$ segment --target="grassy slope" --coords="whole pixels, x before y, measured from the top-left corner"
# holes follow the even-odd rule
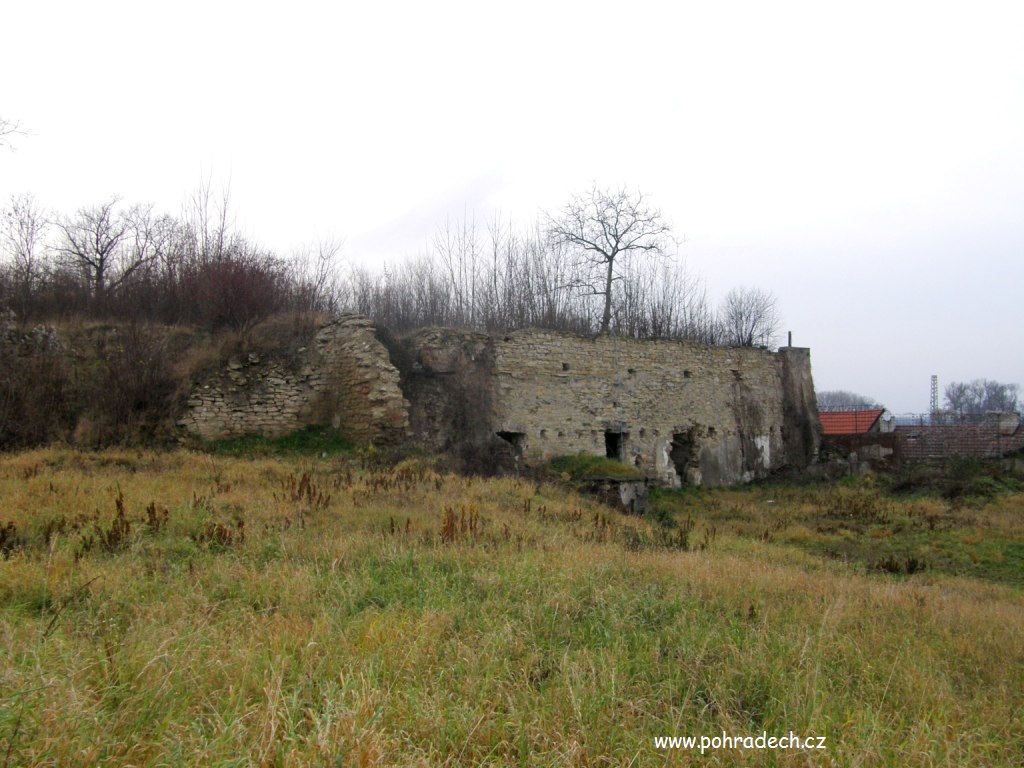
[[[946,574],[935,566],[909,577],[870,572],[863,558],[846,561],[815,554],[817,530],[806,521],[841,513],[835,495],[879,496],[870,487],[773,491],[725,491],[683,497],[680,513],[695,520],[685,552],[655,524],[622,517],[551,485],[440,476],[411,462],[395,470],[362,472],[340,459],[244,459],[187,453],[81,452],[47,450],[0,457],[0,527],[10,522],[0,575],[0,765],[414,765],[465,764],[558,765],[690,764],[696,754],[654,750],[655,735],[821,734],[829,737],[826,753],[717,751],[704,756],[711,764],[794,765],[1017,765],[1024,762],[1024,593],[1016,586]],[[964,514],[978,550],[989,536],[1019,547],[1024,538],[1020,494],[977,508],[932,507],[957,531]],[[887,499],[889,518],[927,518]],[[115,526],[119,493],[128,525]],[[866,523],[859,542],[880,540]]]

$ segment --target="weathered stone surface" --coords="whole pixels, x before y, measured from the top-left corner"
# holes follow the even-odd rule
[[[675,341],[640,341],[604,336],[589,338],[538,330],[523,330],[500,336],[430,328],[401,341],[379,341],[371,320],[349,315],[322,327],[294,360],[285,361],[272,355],[249,356],[245,365],[236,359],[191,392],[183,426],[206,439],[250,433],[280,435],[310,424],[330,424],[356,441],[385,443],[411,440],[428,448],[471,456],[504,454],[510,466],[578,452],[617,456],[660,483],[714,485],[748,481],[785,467],[804,468],[816,458],[820,434],[808,349],[784,348],[775,353],[760,349],[708,347]]]
[[[410,420],[414,438],[441,451],[469,442],[484,443],[489,436],[500,435],[526,463],[579,452],[617,456],[661,483],[715,485],[749,481],[784,467],[804,467],[814,459],[820,436],[808,350],[787,348],[775,353],[760,349],[708,347],[675,341],[640,341],[604,336],[589,338],[538,330],[524,330],[497,337],[462,332],[426,330],[406,342],[408,357],[415,361],[403,371],[403,386],[411,406]]]
[[[360,316],[345,316],[318,329],[312,345],[298,347],[297,358],[286,360],[282,356],[249,354],[244,363],[236,357],[229,361],[224,370],[216,372],[194,389],[187,402],[188,410],[179,422],[186,430],[205,439],[216,439],[254,433],[270,437],[286,434],[311,424],[331,425],[357,442],[394,443],[407,438],[408,406],[399,387],[398,371],[389,363],[387,351],[375,338],[373,323]]]

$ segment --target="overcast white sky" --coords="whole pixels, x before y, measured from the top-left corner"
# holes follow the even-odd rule
[[[343,237],[345,257],[355,263],[392,263],[422,252],[445,215],[494,211],[526,223],[594,184],[641,189],[687,239],[681,254],[717,297],[738,284],[774,291],[795,344],[811,347],[817,389],[849,389],[876,398],[897,412],[927,410],[931,373],[945,383],[982,377],[1024,384],[1024,7],[1020,0],[843,2],[450,2],[61,2],[9,0],[0,14],[0,114],[31,132],[0,153],[0,205],[15,193],[30,192],[44,205],[67,213],[117,195],[174,213],[204,177],[230,187],[239,225],[250,238],[282,252],[321,236]]]

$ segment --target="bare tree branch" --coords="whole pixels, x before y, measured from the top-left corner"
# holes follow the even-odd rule
[[[647,252],[664,255],[670,240],[670,226],[663,221],[660,211],[647,206],[644,197],[640,192],[632,193],[626,190],[612,191],[600,189],[595,186],[588,193],[573,198],[556,217],[547,214],[547,232],[552,244],[566,246],[578,252],[581,258],[580,267],[584,267],[590,274],[578,277],[585,280],[596,294],[605,296],[600,332],[607,333],[611,323],[613,294],[612,289],[613,283],[619,276],[616,272],[619,263],[635,252]]]
[[[25,136],[26,132],[22,130],[19,123],[0,117],[0,147],[6,146],[13,149],[12,137],[18,135]]]
[[[118,210],[119,198],[115,197],[100,205],[80,209],[74,218],[60,217],[55,224],[62,234],[62,242],[55,248],[60,261],[79,272],[90,287],[91,297],[95,306],[102,309],[108,293],[118,290],[138,271],[161,256],[170,241],[173,226],[162,219],[154,219],[151,206],[135,206],[127,211]]]

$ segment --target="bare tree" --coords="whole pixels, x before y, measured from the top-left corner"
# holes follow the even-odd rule
[[[20,124],[16,122],[0,116],[0,147],[4,146],[13,147],[11,137],[18,135],[24,135],[24,131],[20,128]]]
[[[871,398],[855,393],[843,390],[833,390],[829,391],[817,391],[816,396],[818,410],[850,410],[882,407],[878,402]]]
[[[736,346],[771,346],[778,332],[780,321],[777,311],[777,300],[773,294],[759,289],[740,288],[731,290],[724,299],[720,311],[720,321],[725,344]]]
[[[196,263],[219,259],[232,247],[234,219],[230,198],[230,186],[224,186],[217,198],[213,193],[211,180],[202,180],[188,200],[184,203],[181,216],[182,228],[189,241],[186,257],[189,261]]]
[[[969,411],[969,407],[971,399],[971,385],[966,382],[952,382],[946,386],[944,391],[946,407],[950,410],[962,415]]]
[[[571,247],[578,253],[584,265],[601,274],[581,276],[595,294],[605,296],[600,332],[608,333],[612,314],[613,282],[621,276],[616,272],[620,262],[637,252],[643,252],[664,255],[670,242],[670,227],[663,220],[659,210],[648,207],[641,192],[631,193],[624,189],[617,191],[602,190],[595,186],[585,195],[574,197],[556,217],[547,215],[548,235],[554,245]]]
[[[294,252],[291,262],[293,277],[298,294],[296,298],[301,309],[312,312],[336,313],[339,307],[347,303],[348,297],[343,294],[343,286],[341,282],[339,264],[343,241],[332,237],[319,239]]]
[[[461,220],[453,221],[447,218],[443,228],[439,228],[434,237],[433,255],[440,260],[440,267],[447,280],[447,289],[452,299],[455,323],[460,326],[471,327],[477,326],[481,307],[479,293],[482,288],[484,246],[481,241],[481,233],[474,214],[465,214]]]
[[[105,203],[89,208],[80,208],[75,218],[61,217],[57,219],[57,226],[63,234],[63,241],[57,248],[58,257],[65,266],[77,270],[88,285],[95,304],[102,304],[107,290],[107,284],[121,245],[127,236],[129,224],[126,218],[116,210],[120,198],[114,197]]]
[[[946,386],[944,393],[947,408],[961,415],[979,415],[989,412],[1016,412],[1019,406],[1018,400],[1019,386],[1015,384],[1007,384],[985,379],[978,379],[971,382],[953,382]]]
[[[46,235],[49,225],[45,211],[41,209],[31,195],[23,194],[18,196],[12,196],[10,209],[0,211],[0,244],[11,258],[10,275],[10,287],[18,313],[24,317],[33,294],[44,276],[44,248]]]
[[[136,206],[126,210],[119,210],[119,198],[114,197],[105,203],[91,207],[81,208],[74,218],[60,217],[56,223],[63,239],[56,249],[59,259],[68,267],[79,271],[89,288],[94,307],[102,310],[109,294],[123,286],[137,272],[161,256],[169,240],[170,228],[159,223],[153,218],[151,206]]]

